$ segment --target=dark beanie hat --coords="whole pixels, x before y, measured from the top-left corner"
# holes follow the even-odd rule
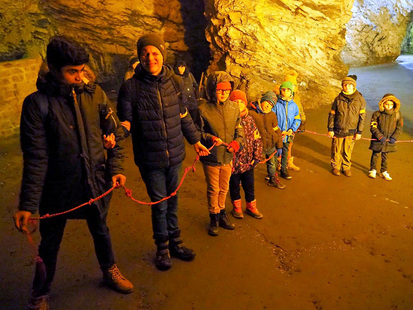
[[[163,57],[165,63],[167,54],[164,40],[159,36],[156,34],[146,34],[142,36],[141,36],[137,42],[137,51],[139,59],[140,59],[141,51],[145,46],[149,46],[150,45],[156,47],[161,53]]]
[[[54,70],[59,70],[65,66],[76,66],[85,64],[89,62],[89,54],[83,46],[76,42],[72,40],[62,36],[57,36],[51,38],[48,45],[46,54],[47,62],[49,69]]]
[[[345,84],[352,84],[355,88],[357,83],[356,84],[357,76],[355,75],[350,75],[348,76],[342,80],[342,85]]]
[[[293,94],[294,92],[294,87],[293,83],[289,81],[286,81],[282,83],[280,87],[280,92],[281,90],[281,89],[286,88],[290,89]]]
[[[275,93],[271,91],[269,91],[263,94],[261,99],[260,102],[268,101],[269,102],[274,106],[276,103],[277,97]]]

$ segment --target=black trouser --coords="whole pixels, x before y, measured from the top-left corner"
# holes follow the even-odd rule
[[[240,185],[241,183],[244,190],[246,203],[255,200],[254,187],[254,168],[251,169],[239,174],[233,174],[231,175],[229,187],[230,195],[232,201],[236,200],[241,199],[240,190]]]
[[[381,153],[381,168],[380,172],[388,171],[387,170],[388,163],[387,165],[388,152],[381,152],[373,151],[372,153],[370,165],[370,170],[376,169],[378,159]]]
[[[39,271],[37,269],[33,283],[32,295],[35,297],[45,295],[49,293],[51,284],[55,275],[56,267],[57,257],[67,220],[67,216],[63,215],[41,220],[39,229],[41,237],[41,241],[38,249],[39,255],[42,259],[46,268],[46,281],[40,279]],[[102,219],[96,206],[92,205],[83,207],[89,209],[85,213],[87,224],[94,241],[95,251],[101,270],[106,269],[111,267],[115,263],[110,236],[109,230],[106,223],[106,216]]]

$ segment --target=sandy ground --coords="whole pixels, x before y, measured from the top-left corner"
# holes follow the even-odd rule
[[[357,141],[353,156],[353,174],[351,178],[332,176],[329,161],[331,140],[324,136],[302,133],[297,135],[293,152],[301,171],[292,173],[292,181],[283,181],[288,187],[283,191],[265,185],[265,167],[261,164],[256,171],[256,193],[259,209],[265,215],[261,221],[247,216],[242,220],[233,219],[236,225],[236,231],[221,230],[218,238],[207,235],[208,217],[205,192],[206,188],[201,165],[197,163],[195,173],[189,173],[180,192],[180,222],[186,244],[198,253],[194,262],[184,262],[174,259],[172,269],[165,272],[158,271],[153,263],[155,247],[152,240],[149,207],[136,204],[127,198],[121,189],[115,192],[108,219],[118,264],[123,272],[135,285],[135,291],[129,295],[120,295],[101,285],[101,274],[95,257],[91,238],[84,221],[70,221],[67,226],[59,257],[58,268],[51,295],[51,309],[336,309],[413,309],[413,215],[411,174],[413,169],[413,143],[398,143],[399,151],[391,156],[389,171],[394,181],[388,182],[379,178],[374,180],[367,177],[371,153],[368,149],[368,141]],[[0,309],[25,309],[34,270],[33,256],[25,236],[16,232],[11,219],[16,207],[21,175],[21,155],[16,138],[0,142],[0,248],[0,273],[2,277],[0,292]],[[370,138],[368,121],[379,100],[387,92],[395,93],[401,100],[405,126],[401,140],[413,140],[413,71],[411,59],[406,57],[398,64],[350,70],[359,76],[358,88],[364,95],[368,103],[368,120],[363,137]],[[148,200],[141,178],[134,164],[129,139],[126,164],[127,185],[137,199]],[[321,108],[307,111],[308,119],[307,129],[325,134],[329,104]],[[189,147],[184,167],[190,166],[195,158],[193,149]],[[39,236],[37,231],[33,236],[38,243]],[[232,210],[228,198],[227,211]]]

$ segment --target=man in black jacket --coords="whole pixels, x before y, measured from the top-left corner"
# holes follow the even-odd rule
[[[47,47],[47,63],[50,71],[43,75],[39,74],[37,85],[38,91],[28,96],[23,103],[20,132],[21,146],[24,157],[24,166],[19,208],[14,217],[16,227],[23,233],[28,233],[27,224],[30,215],[38,210],[41,215],[58,213],[69,210],[110,189],[112,185],[119,186],[125,184],[126,178],[123,174],[122,164],[124,156],[121,140],[122,130],[116,117],[112,115],[109,101],[101,88],[93,83],[84,84],[85,65],[89,60],[89,55],[86,50],[75,42],[63,37],[53,37]],[[113,289],[123,293],[131,293],[134,286],[122,276],[115,262],[109,231],[106,220],[111,194],[92,204],[69,213],[41,220],[40,225],[41,240],[38,251],[47,271],[44,279],[42,270],[36,270],[31,296],[29,302],[29,309],[48,309],[48,296],[55,272],[58,252],[68,218],[85,218],[95,246],[95,250],[105,282]],[[113,133],[117,144],[106,152],[102,138]]]
[[[173,69],[165,63],[166,57],[165,41],[156,34],[146,34],[137,41],[137,51],[140,63],[135,70],[135,75],[130,79],[124,82],[119,92],[118,101],[118,115],[127,131],[131,130],[135,162],[138,167],[152,202],[156,202],[169,196],[177,189],[182,162],[185,156],[184,136],[194,146],[197,153],[202,156],[210,153],[200,142],[200,134],[197,130],[186,108],[186,98],[182,93],[182,80],[174,74]],[[178,196],[176,195],[168,199],[152,205],[152,217],[153,237],[157,246],[155,262],[158,269],[167,270],[172,266],[171,255],[187,261],[193,260],[196,252],[184,246],[180,234],[177,212],[178,206]]]

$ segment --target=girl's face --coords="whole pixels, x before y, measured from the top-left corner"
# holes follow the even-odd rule
[[[263,112],[267,114],[268,113],[271,111],[273,106],[272,105],[269,101],[265,101],[261,102],[261,108]]]
[[[393,109],[394,105],[393,101],[387,100],[389,101],[387,101],[383,104],[385,109],[388,110],[389,110]]]
[[[247,107],[244,101],[240,99],[238,99],[234,101],[239,105],[240,112],[241,117],[242,116],[246,115],[248,111],[247,112]]]

